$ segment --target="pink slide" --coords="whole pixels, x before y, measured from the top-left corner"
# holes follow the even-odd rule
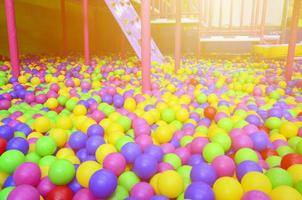
[[[111,12],[121,28],[123,32],[126,36],[132,47],[139,58],[141,59],[141,43],[140,45],[141,37],[141,22],[139,16],[129,0],[105,0],[106,3]],[[159,62],[163,62],[164,58],[154,41],[152,39],[151,44],[151,60],[154,61]]]

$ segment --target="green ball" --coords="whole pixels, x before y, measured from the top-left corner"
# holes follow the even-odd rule
[[[68,98],[67,97],[60,95],[62,96],[57,97],[59,98],[57,99],[59,104],[63,106],[64,105],[65,105],[68,100]]]
[[[8,150],[1,155],[0,160],[0,169],[1,171],[6,173],[9,174],[13,173],[17,167],[23,163],[25,159],[25,157],[23,153],[17,150]]]
[[[47,156],[46,156],[40,159],[39,162],[39,166],[49,166],[58,159],[54,156],[50,155],[49,155]]]
[[[77,100],[73,99],[70,99],[65,103],[65,107],[70,111],[72,111],[77,104]]]
[[[26,163],[27,162],[31,162],[36,163],[38,164],[40,159],[42,158],[35,152],[30,152],[32,153],[28,153],[25,158]]]
[[[282,158],[279,156],[271,156],[269,157],[265,160],[269,167],[270,168],[276,167],[280,166]]]
[[[140,180],[134,172],[130,171],[127,171],[123,173],[118,177],[118,185],[122,186],[128,191],[130,191],[134,185],[140,182]]]
[[[192,136],[187,135],[183,137],[182,137],[180,141],[181,148],[182,147],[184,147],[188,144],[192,142],[193,138]]]
[[[291,137],[288,141],[289,146],[293,149],[296,150],[297,146],[298,143],[302,141],[302,138],[297,136],[293,136],[295,137]]]
[[[302,196],[302,180],[301,180],[295,184],[295,188]],[[0,198],[0,200],[1,200],[1,199]]]
[[[161,119],[167,122],[168,123],[173,122],[171,121],[175,120],[175,114],[174,110],[169,108],[166,108],[162,110],[161,113]]]
[[[238,121],[234,124],[233,128],[242,128],[247,125],[249,125],[247,124],[249,123],[244,120],[240,120]]]
[[[113,106],[109,105],[107,105],[103,110],[104,114],[107,116],[108,116],[114,112],[115,112],[115,108]]]
[[[122,116],[118,118],[116,122],[121,125],[124,129],[126,131],[127,131],[131,128],[132,122],[129,118],[125,116]]]
[[[197,103],[202,104],[206,102],[207,102],[207,96],[203,93],[202,93],[198,94],[198,96],[196,98]]]
[[[272,182],[272,187],[274,188],[278,186],[285,185],[292,187],[293,185],[293,180],[290,174],[285,170],[281,168],[270,168],[265,174],[270,180],[271,184]]]
[[[11,186],[12,187],[7,187],[1,190],[0,193],[0,200],[7,200],[10,193],[15,187]]]
[[[213,142],[206,144],[204,148],[202,153],[203,155],[203,156],[207,162],[211,163],[215,158],[219,156],[224,155],[224,151],[223,147],[220,144]]]
[[[228,134],[222,133],[217,133],[217,134],[213,136],[211,141],[219,144],[223,147],[225,153],[226,152],[230,149],[232,143],[231,139]]]
[[[63,160],[57,160],[53,162],[50,166],[48,173],[48,176],[51,182],[56,185],[65,185],[72,181],[72,180],[74,177],[75,173],[75,169],[73,165],[70,161],[62,159]]]
[[[190,179],[190,175],[192,167],[193,166],[188,165],[184,165],[180,167],[177,169],[177,171],[182,178],[185,179]]]
[[[249,148],[241,148],[243,149],[239,149],[236,153],[235,156],[235,160],[236,164],[238,164],[244,161],[248,160],[256,162],[260,161],[259,160],[259,159],[255,151]]]
[[[165,154],[163,160],[165,162],[170,164],[175,168],[173,169],[178,169],[182,164],[181,160],[178,155],[177,155],[173,153],[167,153],[169,154]]]
[[[276,117],[269,117],[265,122],[265,126],[272,130],[273,129],[279,129],[279,127],[280,127],[282,123],[281,119],[280,119]]]
[[[176,120],[175,120],[170,123],[170,124],[176,127],[177,130],[181,130],[183,125],[180,121]]]
[[[48,136],[44,136],[40,138],[39,138],[36,143],[36,152],[41,156],[52,155],[56,150],[56,143],[54,139],[52,137]]]
[[[218,121],[218,126],[223,129],[227,131],[228,132],[230,132],[232,130],[233,126],[233,121],[231,119],[227,118],[223,118]]]
[[[130,137],[125,135],[126,136],[123,136],[118,139],[117,140],[115,144],[115,148],[116,147],[118,151],[121,151],[122,147],[126,144],[130,142],[133,142],[134,141],[133,138]]]
[[[196,132],[201,133],[207,134],[208,132],[208,128],[205,126],[199,126],[196,128]]]
[[[119,184],[116,188],[115,192],[113,193],[109,199],[110,200],[122,200],[126,199],[129,195],[128,191],[122,186],[119,186]]]
[[[302,155],[302,141],[301,141],[297,143],[296,148],[296,152],[301,155]]]
[[[276,151],[277,151],[278,155],[282,157],[290,153],[294,153],[294,150],[288,146],[282,146],[278,147]]]

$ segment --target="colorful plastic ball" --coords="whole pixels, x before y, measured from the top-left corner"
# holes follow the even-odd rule
[[[73,132],[69,138],[68,143],[72,149],[77,150],[82,148],[85,147],[86,141],[88,137],[87,136],[87,135],[79,131],[75,131],[77,132]]]
[[[48,117],[41,116],[34,120],[33,127],[36,131],[43,133],[45,133],[49,130],[51,126],[51,122],[50,119],[46,118]]]
[[[271,200],[271,198],[265,193],[261,191],[253,190],[252,191],[246,192],[243,196],[241,200]]]
[[[163,160],[164,162],[168,163],[173,166],[174,169],[178,169],[181,165],[182,164],[181,160],[176,154],[172,153],[167,153],[169,154],[165,154]]]
[[[36,188],[30,185],[20,185],[13,189],[8,196],[8,200],[20,200],[18,199],[27,200],[39,200],[40,198],[39,192],[38,192]]]
[[[299,130],[295,123],[291,122],[284,122],[286,123],[282,123],[282,125],[280,127],[280,133],[287,138],[290,138],[296,136],[298,134],[298,130]]]
[[[224,155],[224,151],[223,147],[220,144],[212,142],[207,144],[206,144],[203,150],[202,154],[204,158],[207,162],[211,163],[216,157]]]
[[[101,169],[101,165],[94,161],[88,161],[81,163],[78,168],[76,172],[76,178],[80,185],[87,188],[89,184],[89,181],[91,177],[97,170]]]
[[[203,200],[214,200],[215,198],[215,197],[214,193],[212,189],[208,184],[201,182],[195,182],[191,184],[186,188],[186,190],[184,194],[185,199]]]
[[[104,131],[103,127],[97,124],[94,124],[90,126],[87,131],[88,136],[90,136],[97,135],[102,136],[104,135]]]
[[[139,145],[133,142],[130,142],[126,144],[122,147],[121,152],[121,153],[125,158],[128,164],[129,163],[134,163],[135,159],[142,154],[142,151]]]
[[[167,122],[168,123],[173,122],[171,121],[175,120],[175,112],[172,110],[174,109],[166,108],[162,110],[161,113],[161,119]]]
[[[194,165],[192,168],[190,176],[193,183],[194,182],[203,182],[208,184],[209,185],[213,185],[213,184],[216,180],[217,179],[217,175],[215,170],[211,165],[204,163],[200,163],[202,164]]]
[[[87,153],[91,155],[94,155],[96,151],[99,146],[105,143],[104,139],[103,138],[103,137],[96,135],[92,135],[94,136],[90,136],[87,140],[85,146]]]
[[[232,143],[231,139],[228,134],[222,133],[218,133],[216,134],[211,138],[211,142],[213,142],[219,144],[223,147],[224,151],[227,152],[230,148]]]
[[[57,160],[52,163],[49,169],[48,176],[51,182],[56,185],[65,185],[72,181],[73,178],[75,174],[75,169],[73,165],[70,161],[61,159],[63,160]]]
[[[135,184],[131,190],[130,195],[136,199],[141,200],[145,200],[152,199],[150,198],[154,195],[154,191],[152,187],[148,183],[144,182],[140,182],[136,184]]]
[[[119,153],[111,153],[104,159],[103,166],[104,169],[107,169],[111,171],[117,176],[118,176],[125,170],[126,166],[126,161],[124,157],[124,156]]]
[[[302,155],[301,155],[294,153],[289,153],[282,157],[281,163],[281,167],[284,169],[288,169],[291,166],[295,164],[302,164]]]
[[[13,176],[8,176],[5,180],[2,186],[5,187],[15,186],[14,179],[13,181]]]
[[[265,172],[265,175],[269,178],[271,183],[272,183],[272,187],[275,188],[279,186],[286,185],[291,187],[292,185],[293,187],[293,179],[289,173],[285,170],[281,168],[272,168]]]
[[[146,154],[145,154],[138,156],[135,160],[135,161],[133,165],[133,173],[134,171],[137,175],[139,177],[144,180],[144,179],[148,179],[150,178],[156,173],[157,169],[157,160],[151,156]]]
[[[235,157],[235,162],[238,164],[244,161],[249,160],[256,162],[258,162],[259,159],[257,154],[256,153],[256,152],[249,148],[243,148],[241,149],[240,149],[236,152]]]
[[[69,188],[75,193],[82,189],[82,187],[77,180],[76,176],[68,185]]]
[[[7,143],[6,149],[7,147],[7,150],[11,150],[13,149],[21,151],[24,155],[25,154],[27,153],[29,149],[29,145],[26,139],[20,137],[16,137],[12,139]]]
[[[258,163],[248,160],[246,161],[244,161],[237,165],[236,170],[236,176],[237,176],[240,181],[244,175],[250,172],[262,172],[262,168],[261,167]]]
[[[0,127],[0,137],[6,140],[10,140],[14,135],[14,132],[12,128],[7,125],[3,125],[1,126]]]
[[[154,134],[154,136],[157,142],[161,144],[167,143],[168,142],[172,139],[173,133],[169,127],[167,126],[159,126],[156,130]]]
[[[44,136],[40,138],[39,138],[36,143],[36,151],[40,156],[44,156],[51,155],[55,152],[57,147],[56,148],[56,143],[54,139],[49,136]]]
[[[0,170],[5,173],[10,174],[15,171],[15,170],[18,166],[24,162],[25,157],[23,153],[17,150],[8,150],[1,155],[0,160]]]
[[[91,192],[90,193],[89,189],[88,189],[84,188],[86,189],[82,189],[78,191],[77,191],[73,197],[73,200],[95,200],[95,198]]]
[[[279,186],[273,189],[270,195],[271,199],[274,200],[301,200],[302,198],[301,194],[298,191],[291,187],[286,185],[281,185],[283,186]]]
[[[216,109],[213,107],[209,106],[205,108],[204,111],[204,116],[209,119],[213,120],[215,118],[216,114]]]
[[[106,198],[112,195],[115,190],[117,186],[117,177],[110,171],[105,169],[101,169],[101,170],[95,172],[91,177],[89,181],[89,189],[95,197],[100,198]]]
[[[268,146],[269,142],[269,140],[266,134],[262,132],[255,132],[257,133],[252,133],[250,136],[250,137],[253,142],[253,147],[255,150],[260,151],[264,149]]]
[[[14,188],[13,186],[9,187],[6,187],[1,190],[0,191],[0,200],[7,200],[9,195]]]
[[[295,164],[291,166],[287,169],[287,170],[289,174],[290,174],[293,179],[294,183],[295,184],[302,180],[302,174],[301,172],[302,168],[302,164]]]
[[[236,166],[234,162],[230,157],[223,155],[224,156],[219,156],[214,159],[212,163],[212,165],[214,168],[218,177],[228,176],[232,177],[234,175],[236,168]]]
[[[70,117],[68,116],[61,116],[57,119],[56,123],[56,127],[59,128],[66,130],[68,130],[72,128],[73,127],[73,123]]]
[[[68,200],[72,200],[73,196],[73,192],[66,186],[57,186],[51,190],[47,195],[45,199],[46,200],[54,200],[61,199]]]
[[[116,188],[115,192],[110,196],[110,200],[113,200],[126,199],[129,195],[128,191],[123,187],[118,185]]]
[[[43,178],[42,178],[38,186],[37,185],[37,189],[42,196],[45,197],[46,197],[49,192],[56,187],[52,182],[51,184],[51,182],[47,176]]]
[[[9,100],[3,99],[1,100],[0,101],[0,110],[8,110],[11,106],[11,102]]]
[[[134,172],[130,171],[126,171],[122,173],[118,178],[118,184],[122,186],[126,189],[128,190],[126,191],[130,191],[135,184],[137,184],[140,180],[136,174]]]
[[[279,128],[281,125],[282,124],[281,119],[280,119],[277,117],[269,117],[265,122],[265,126],[272,130],[273,129],[279,129]]]
[[[114,146],[110,144],[102,144],[101,147],[100,145],[96,151],[96,155],[95,153],[96,160],[100,163],[104,163],[103,162],[106,156],[110,154],[111,153],[117,152],[116,151],[116,150]]]
[[[182,178],[177,172],[172,170],[170,170],[163,172],[158,178],[158,190],[160,194],[165,196],[169,198],[175,198],[179,196],[184,190],[184,182]]]
[[[241,180],[241,184],[243,188],[244,192],[248,192],[254,190],[262,191],[263,192],[269,195],[272,189],[272,185],[269,178],[263,174],[259,172],[250,172],[243,176],[243,177]]]
[[[253,142],[251,138],[247,135],[242,134],[240,135],[234,136],[232,139],[232,148],[236,151],[242,148],[253,148]]]
[[[229,177],[221,177],[215,182],[213,186],[213,190],[215,195],[215,199],[218,200],[240,200],[243,195],[243,190],[240,184],[236,179]]]
[[[17,167],[17,168],[14,173],[13,176],[14,181],[17,186],[22,184],[27,185],[37,186],[39,184],[41,176],[41,172],[39,167],[38,165],[34,163],[26,162]]]
[[[52,110],[58,107],[59,103],[58,102],[55,98],[51,98],[47,99],[47,101],[45,102],[45,106]]]
[[[168,198],[162,195],[157,195],[153,196],[150,200],[170,200]]]

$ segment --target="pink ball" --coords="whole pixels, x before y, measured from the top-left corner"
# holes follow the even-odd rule
[[[153,143],[153,141],[151,137],[152,136],[147,135],[142,135],[138,136],[135,140],[135,141],[141,148],[143,150],[150,145],[154,144]]]
[[[169,153],[173,153],[175,150],[175,148],[172,144],[168,143],[164,143],[166,144],[162,144],[161,147],[163,151],[165,154]]]
[[[194,138],[191,143],[191,153],[194,154],[202,153],[203,149],[205,146],[205,145],[209,143],[209,140],[207,138],[203,137],[196,137],[198,138]]]
[[[167,171],[170,170],[174,170],[174,168],[171,164],[164,162],[162,162],[158,164],[158,171],[161,172]]]
[[[82,189],[77,192],[76,193],[73,198],[73,200],[96,200],[96,199],[90,191],[89,189]]]
[[[48,97],[44,94],[40,94],[36,96],[36,102],[40,104],[42,104],[46,102],[47,98]]]
[[[133,197],[138,200],[147,200],[151,199],[154,194],[154,191],[150,184],[145,182],[140,182],[136,184],[135,184],[133,188],[132,188],[130,193],[132,197]]]
[[[232,139],[232,146],[233,150],[237,151],[238,150],[242,148],[253,148],[253,142],[250,138],[249,136],[242,134],[243,135],[239,135],[233,138]]]
[[[251,191],[250,191],[244,194],[242,198],[242,200],[271,200],[271,199],[268,195],[261,191],[253,190]]]
[[[37,188],[40,194],[44,197],[46,197],[49,192],[56,187],[53,183],[52,184],[48,177],[44,177],[39,184]]]
[[[183,148],[179,148],[175,150],[175,154],[177,154],[181,160],[182,162],[182,164],[186,164],[189,159],[191,155],[189,150],[188,149],[188,148],[181,147]]]
[[[230,157],[223,155],[224,156],[219,156],[214,159],[212,163],[212,165],[214,168],[218,176],[219,177],[228,176],[232,177],[234,174],[236,167],[235,163],[234,162]]]
[[[8,200],[38,200],[40,199],[40,195],[36,188],[30,185],[22,185],[18,186],[11,191],[8,197]]]
[[[29,104],[35,101],[35,95],[31,93],[30,93],[26,95],[24,101],[25,99],[25,102],[29,103]]]
[[[8,110],[10,107],[11,106],[11,102],[9,100],[3,99],[4,100],[0,100],[0,110]]]
[[[234,130],[233,128],[229,134],[231,138],[235,137],[239,135],[244,134],[244,131],[242,129],[236,128]]]
[[[96,110],[92,112],[90,116],[90,117],[96,121],[98,123],[103,119],[105,118],[105,115],[102,111]]]
[[[103,166],[106,169],[111,170],[114,174],[118,176],[125,170],[126,166],[126,160],[122,154],[118,153],[111,153],[104,159]]]
[[[246,134],[250,135],[251,134],[259,131],[258,127],[253,124],[248,124],[250,125],[246,125],[243,129],[243,132]]]
[[[13,178],[16,185],[24,185],[22,184],[36,186],[39,184],[41,176],[41,171],[38,165],[34,163],[28,162],[21,164],[15,171],[13,175]]]
[[[134,132],[136,137],[142,135],[150,135],[151,131],[151,129],[149,125],[147,124],[138,124],[140,125],[136,125],[134,129]]]

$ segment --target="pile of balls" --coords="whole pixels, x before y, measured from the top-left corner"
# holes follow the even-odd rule
[[[18,78],[11,77],[9,62],[0,62],[0,200],[59,200],[98,200],[102,199],[119,200],[165,200],[170,199],[215,200],[302,200],[302,63],[297,63],[293,81],[285,82],[283,78],[284,63],[279,61],[261,62],[252,61],[248,58],[235,58],[231,60],[207,59],[198,60],[185,59],[180,70],[174,73],[173,60],[168,58],[165,64],[152,63],[152,90],[142,93],[141,88],[141,70],[137,58],[120,59],[111,57],[93,58],[90,66],[84,66],[82,58],[34,57],[27,56],[23,58],[22,71]]]

